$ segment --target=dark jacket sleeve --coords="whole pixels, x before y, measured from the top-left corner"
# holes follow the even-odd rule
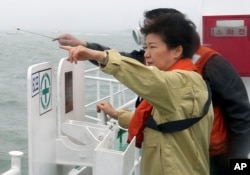
[[[239,75],[229,62],[222,57],[217,55],[209,59],[205,66],[203,71],[203,75],[204,79],[208,80],[211,86],[213,99],[213,103],[222,106],[223,111],[226,118],[226,122],[228,123],[230,131],[229,156],[230,157],[236,157],[247,158],[248,154],[250,151],[250,105],[246,88],[240,76]]]
[[[143,63],[144,61],[144,50],[137,51],[135,50],[129,53],[130,52],[120,52],[121,55],[129,57],[139,61],[139,62]],[[91,48],[90,49],[103,51],[104,50],[108,50],[111,48],[95,43],[87,43],[87,48]],[[89,61],[95,65],[99,65],[98,64],[96,61],[92,60]]]

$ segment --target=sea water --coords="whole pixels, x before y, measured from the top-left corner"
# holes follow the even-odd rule
[[[68,56],[68,52],[60,49],[57,41],[52,41],[51,39],[40,36],[27,33],[21,34],[23,35],[8,34],[4,31],[0,31],[0,174],[8,170],[11,164],[11,160],[8,152],[11,151],[16,150],[24,152],[24,156],[22,158],[22,175],[28,175],[28,145],[27,114],[27,68],[32,65],[43,62],[51,62],[56,70],[60,59]],[[124,31],[120,32],[116,31],[117,32],[95,33],[71,33],[76,37],[91,42],[96,42],[120,51],[125,51],[129,52],[136,49],[140,49],[140,46],[137,46],[132,37],[132,31]],[[60,33],[40,32],[42,34],[54,37],[60,35]],[[86,62],[85,67],[89,68],[94,66],[90,63]],[[91,99],[92,94],[86,93],[89,95],[84,98]]]

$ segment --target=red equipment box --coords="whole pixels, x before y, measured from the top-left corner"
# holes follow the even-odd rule
[[[235,68],[241,76],[245,77],[250,76],[250,15],[222,15],[220,16],[203,16],[203,41],[204,45],[212,48],[221,53],[223,57],[227,59]]]

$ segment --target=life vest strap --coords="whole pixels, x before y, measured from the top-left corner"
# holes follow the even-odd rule
[[[163,133],[168,133],[180,131],[186,129],[190,127],[194,124],[199,121],[208,113],[210,104],[211,104],[211,90],[208,82],[206,82],[207,87],[208,91],[208,99],[205,104],[204,108],[204,112],[202,116],[198,117],[191,118],[180,120],[173,121],[164,123],[157,125],[154,119],[153,120],[153,116],[150,116],[148,120],[145,122],[145,126],[155,130],[159,131]]]

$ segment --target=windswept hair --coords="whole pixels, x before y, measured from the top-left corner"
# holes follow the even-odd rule
[[[197,33],[195,24],[190,20],[185,18],[185,17],[186,16],[181,13],[174,12],[174,13],[169,12],[169,13],[162,14],[155,18],[153,23],[149,25],[145,25],[141,28],[141,32],[146,36],[151,33],[157,34],[161,36],[163,40],[170,49],[173,49],[179,46],[182,46],[183,50],[182,57],[180,58],[191,58],[198,48],[199,44],[200,46],[200,41]]]

